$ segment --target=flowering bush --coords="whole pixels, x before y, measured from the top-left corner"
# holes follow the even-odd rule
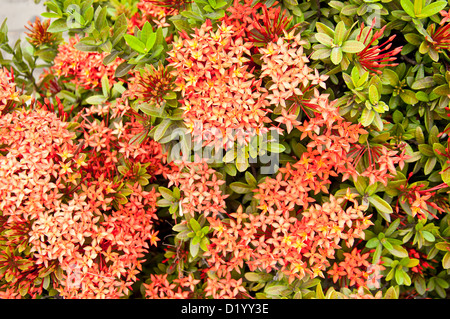
[[[45,1],[46,12],[27,26],[26,43],[9,44],[6,20],[0,28],[0,298],[322,298],[446,298],[450,283],[450,153],[449,149],[450,79],[450,7],[446,1],[387,0],[382,2],[273,0],[64,0]]]

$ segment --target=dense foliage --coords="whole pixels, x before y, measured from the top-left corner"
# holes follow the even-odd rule
[[[449,145],[450,57],[450,6],[447,1],[375,0],[310,1],[292,0],[49,0],[44,3],[47,11],[27,26],[26,41],[9,42],[6,20],[0,30],[0,298],[13,298],[447,298],[450,279],[450,154]]]

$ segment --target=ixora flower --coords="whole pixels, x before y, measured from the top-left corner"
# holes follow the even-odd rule
[[[174,89],[174,79],[171,74],[171,67],[165,67],[160,63],[157,68],[151,65],[133,72],[133,76],[129,80],[129,86],[127,92],[123,94],[123,97],[135,98],[143,102],[151,104],[160,107],[162,102],[164,101],[163,97]]]
[[[0,68],[0,115],[3,111],[7,111],[15,102],[19,101],[19,92],[16,87],[16,83],[14,81],[14,75],[12,71],[11,72],[4,68]]]
[[[393,39],[397,36],[395,34],[391,36],[384,42],[373,46],[374,42],[382,38],[386,25],[371,35],[374,26],[377,20],[373,19],[372,24],[369,28],[364,28],[364,23],[361,24],[360,32],[356,39],[359,41],[364,37],[363,43],[367,46],[363,50],[357,53],[357,59],[361,66],[366,70],[374,73],[381,74],[382,72],[381,68],[391,66],[395,66],[398,64],[391,62],[396,60],[395,56],[402,51],[402,47],[398,47],[390,51],[388,50],[391,48]]]
[[[258,133],[268,132],[264,124],[272,121],[267,117],[269,104],[266,99],[267,93],[260,80],[255,80],[248,64],[252,42],[244,43],[243,39],[239,37],[234,26],[223,23],[218,27],[217,31],[213,31],[211,23],[208,19],[191,37],[184,33],[178,40],[174,42],[172,51],[168,52],[170,65],[174,70],[172,74],[175,78],[175,91],[181,91],[183,99],[182,104],[185,111],[183,119],[187,127],[191,129],[194,141],[203,141],[203,146],[212,145],[219,147],[229,148],[238,139],[240,144],[247,144],[251,137]],[[225,132],[227,131],[242,132],[231,136]],[[219,133],[224,139],[214,138]]]
[[[108,78],[110,85],[113,85],[116,81],[114,74],[118,65],[122,62],[122,59],[118,58],[108,65],[103,65],[103,60],[108,53],[87,52],[79,51],[74,47],[79,41],[79,36],[69,38],[68,43],[59,44],[58,49],[58,53],[54,60],[54,64],[50,69],[45,71],[44,75],[48,73],[53,74],[64,81],[70,81],[78,86],[88,89],[96,89],[101,87],[101,80],[104,75]]]
[[[135,27],[141,29],[145,23],[145,22],[150,21],[154,23],[158,27],[166,27],[170,26],[167,20],[168,17],[173,16],[179,14],[179,10],[183,5],[183,1],[160,1],[146,0],[142,0],[136,4],[137,11],[128,21],[128,31],[131,35],[133,33]]]
[[[105,178],[106,173],[95,175],[93,180],[83,169],[92,170],[92,165],[88,160],[84,168],[85,155],[74,142],[75,133],[67,129],[69,123],[62,122],[55,113],[42,110],[30,111],[19,111],[3,115],[0,119],[0,144],[5,146],[0,160],[1,232],[1,245],[0,266],[3,270],[0,277],[9,288],[6,293],[36,296],[49,287],[65,298],[116,298],[126,295],[140,270],[144,254],[151,245],[156,245],[158,231],[153,230],[153,223],[156,218],[156,201],[158,195],[155,190],[145,191],[139,183],[128,186],[129,194],[126,202],[112,207],[115,191],[111,181]],[[85,182],[79,182],[74,189],[71,185],[73,180],[78,181],[83,176]]]
[[[243,213],[241,206],[235,213],[229,215],[229,219],[223,221],[212,218],[208,218],[214,231],[208,251],[203,254],[210,266],[209,270],[222,277],[233,271],[241,272],[244,264],[252,271],[261,271],[269,273],[275,271],[280,271],[286,275],[290,282],[308,276],[313,279],[318,276],[323,277],[325,269],[330,265],[328,259],[333,259],[337,248],[339,250],[341,240],[347,243],[348,248],[352,246],[355,238],[364,238],[364,230],[370,226],[370,216],[364,216],[358,203],[353,200],[353,207],[343,208],[347,201],[343,198],[337,199],[330,195],[330,201],[321,206],[316,205],[303,212],[301,220],[289,215],[289,209],[280,204],[281,208],[275,211],[271,210],[265,210],[257,215]]]
[[[38,16],[36,19],[34,23],[29,22],[27,27],[25,28],[30,32],[26,33],[29,42],[35,46],[40,46],[45,44],[50,45],[57,44],[63,39],[57,34],[48,32],[47,30],[50,25],[50,20],[46,20],[42,22]]]
[[[232,0],[163,0],[65,1],[45,1],[46,13],[26,26],[25,40],[9,46],[6,21],[0,27],[0,298],[34,298],[299,299],[448,298],[450,275],[450,138],[450,105],[450,5],[446,0],[424,1],[364,1]]]

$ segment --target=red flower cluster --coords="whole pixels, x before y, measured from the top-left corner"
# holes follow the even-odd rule
[[[4,110],[7,111],[14,102],[18,101],[19,93],[16,87],[16,83],[14,81],[14,75],[12,71],[10,72],[5,68],[0,68],[0,115]]]
[[[197,214],[206,216],[211,215],[214,217],[218,214],[222,215],[225,214],[225,199],[229,196],[222,193],[221,186],[226,182],[218,178],[214,169],[208,167],[208,164],[204,161],[202,162],[198,161],[190,163],[179,163],[179,170],[175,171],[169,175],[169,186],[174,185],[180,188],[181,195],[180,202],[180,214],[189,214],[193,217]]]
[[[243,41],[234,27],[222,23],[216,32],[212,31],[212,26],[209,20],[199,28],[195,30],[195,34],[191,39],[185,32],[173,45],[173,50],[168,53],[170,64],[174,69],[173,74],[175,78],[176,91],[181,91],[183,99],[184,121],[186,125],[191,131],[195,141],[203,141],[203,146],[212,145],[227,149],[237,141],[241,144],[246,144],[252,136],[266,131],[264,124],[272,121],[267,116],[268,111],[266,108],[269,104],[266,98],[268,93],[262,85],[262,81],[254,79],[248,65],[252,43]],[[223,138],[217,139],[218,134]]]
[[[392,40],[397,36],[392,34],[384,43],[372,46],[378,39],[382,37],[386,26],[381,29],[377,31],[370,37],[371,33],[376,21],[377,20],[373,19],[372,24],[366,34],[363,43],[367,45],[363,50],[357,53],[357,57],[359,62],[364,69],[374,73],[381,74],[382,72],[380,69],[387,66],[396,66],[398,63],[389,63],[396,60],[395,55],[401,52],[403,47],[398,47],[390,51],[389,50],[392,45]],[[358,42],[362,37],[364,29],[364,22],[361,26],[360,32],[357,38]]]
[[[69,80],[73,83],[86,89],[95,89],[101,87],[101,80],[104,75],[108,78],[110,85],[113,85],[116,81],[114,75],[117,67],[123,60],[119,58],[107,65],[103,65],[103,60],[109,53],[86,52],[77,50],[74,45],[79,42],[78,36],[70,38],[68,43],[59,44],[58,53],[54,60],[54,64],[50,69],[45,71],[44,74],[49,73],[53,74],[66,81]]]
[[[361,251],[356,248],[350,253],[344,253],[345,260],[339,263],[334,263],[333,268],[326,272],[333,277],[333,281],[336,282],[340,279],[347,279],[348,286],[367,287],[369,284],[371,288],[379,288],[379,284],[378,280],[383,276],[379,273],[386,268],[382,266],[370,264],[368,260],[370,253],[365,253],[361,255]]]
[[[112,150],[108,146],[116,144],[101,142],[113,136],[112,130],[98,123],[84,124],[87,148],[73,143],[74,133],[67,130],[69,124],[60,121],[54,113],[38,110],[34,111],[8,113],[0,118],[1,130],[0,145],[5,145],[6,156],[0,156],[0,188],[2,219],[1,231],[2,253],[0,257],[0,267],[7,267],[1,275],[13,289],[8,291],[13,294],[18,291],[22,294],[38,295],[52,283],[53,288],[63,297],[78,298],[119,297],[127,294],[141,268],[144,255],[150,245],[156,245],[158,232],[153,229],[153,224],[156,219],[156,202],[158,194],[154,191],[144,191],[138,181],[126,176],[127,186],[126,201],[118,201],[117,188],[108,171],[117,169],[106,164],[117,161],[116,156],[97,157],[93,155]],[[150,143],[141,150],[137,149],[128,159],[143,163],[154,154],[160,161],[163,155],[149,149],[155,146]],[[128,139],[130,133],[125,131],[123,135]],[[96,151],[88,152],[89,147]]]

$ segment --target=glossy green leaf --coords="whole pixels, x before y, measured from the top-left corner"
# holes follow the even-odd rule
[[[342,46],[342,51],[346,53],[357,53],[362,51],[363,49],[364,51],[365,46],[363,43],[355,40],[349,40],[345,42],[344,42]]]
[[[391,206],[384,200],[380,197],[375,194],[369,197],[369,201],[377,210],[382,216],[384,218],[389,217],[389,222],[390,220],[390,219],[389,215],[393,213],[393,210]]]
[[[145,53],[146,45],[142,42],[136,37],[128,34],[125,34],[124,37],[125,40],[130,47],[134,50],[140,53]]]
[[[333,40],[331,37],[324,33],[317,33],[316,32],[315,37],[319,43],[320,43],[328,47],[332,46]]]
[[[415,17],[414,6],[412,2],[408,0],[401,0],[400,2],[402,7],[404,10],[409,16],[414,18]]]
[[[239,194],[246,194],[252,192],[252,190],[253,188],[249,185],[245,183],[239,182],[234,182],[229,185],[229,186],[233,191]]]
[[[340,47],[336,47],[332,49],[331,52],[330,58],[332,63],[336,65],[341,63],[343,56],[342,50]]]
[[[432,2],[423,8],[422,8],[421,12],[416,15],[417,17],[422,19],[436,14],[443,9],[444,9],[447,4],[447,1],[435,1],[437,2]]]

